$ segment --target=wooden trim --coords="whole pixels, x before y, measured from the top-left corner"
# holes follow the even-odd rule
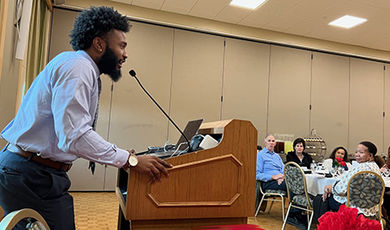
[[[149,198],[159,207],[188,207],[205,206],[203,207],[210,206],[231,206],[240,196],[240,194],[236,193],[232,198],[230,201],[212,201],[208,202],[204,201],[198,202],[160,202],[154,197],[150,194],[148,194]]]
[[[171,167],[173,168],[168,169],[168,171],[171,171],[176,169],[183,168],[187,167],[201,164],[206,163],[213,161],[215,161],[227,158],[232,158],[237,165],[242,166],[243,164],[232,154],[227,154],[229,155],[225,155],[214,157],[215,158],[206,159],[198,161],[192,162],[187,163],[175,166]],[[196,154],[196,152],[193,153]]]
[[[233,120],[221,120],[223,121],[219,121],[204,123],[202,124],[198,132],[200,134],[223,134],[225,126]]]
[[[227,200],[198,201],[160,201],[156,196],[151,190],[153,184],[149,182],[148,191],[148,196],[157,207],[184,207],[207,206],[231,206],[240,196],[239,189],[239,185],[240,181],[237,180],[237,190],[235,194]],[[210,165],[214,163],[217,167],[219,161],[229,159],[236,167],[236,174],[237,178],[240,178],[241,170],[243,163],[238,160],[233,154],[224,155],[215,157],[207,159],[188,163],[175,166],[169,170],[168,168],[169,173],[173,173],[171,172],[177,170],[185,171],[196,170],[195,168],[201,165],[207,165],[212,166]]]
[[[8,9],[9,0],[3,0],[1,1],[0,2],[0,16],[1,20],[0,27],[0,80],[1,82],[2,74],[2,68],[4,53],[5,36],[5,32],[7,23]]]

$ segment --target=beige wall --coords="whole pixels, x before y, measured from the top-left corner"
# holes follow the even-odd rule
[[[20,66],[20,61],[15,59],[15,50],[16,44],[15,44],[17,33],[16,35],[16,30],[13,24],[15,8],[15,1],[8,1],[7,10],[4,12],[6,20],[1,20],[1,24],[5,29],[6,33],[3,34],[4,38],[4,48],[2,51],[0,48],[0,55],[2,55],[1,64],[0,89],[0,129],[2,130],[13,118],[15,114],[16,108],[18,85],[19,74]],[[0,147],[4,146],[6,142],[0,139]]]

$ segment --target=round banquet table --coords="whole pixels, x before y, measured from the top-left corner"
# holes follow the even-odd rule
[[[324,193],[324,189],[326,185],[333,184],[341,178],[339,177],[325,177],[324,175],[314,173],[316,174],[305,174],[306,178],[306,182],[308,193],[314,196],[319,195],[317,194],[322,194]]]

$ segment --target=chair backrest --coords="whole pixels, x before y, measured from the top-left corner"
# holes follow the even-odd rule
[[[295,195],[303,195],[307,197],[305,198],[309,201],[308,193],[307,194],[306,178],[304,173],[300,166],[297,163],[293,162],[289,162],[285,164],[284,170],[284,174],[287,190],[288,197],[291,201],[290,193],[292,192]],[[309,206],[311,206],[309,202],[308,201]]]
[[[382,205],[385,188],[384,182],[380,175],[374,172],[370,171],[361,171],[352,176],[348,183],[347,192],[347,206],[350,206],[362,208],[370,208],[379,205],[379,210],[381,211],[381,205]],[[380,212],[379,215],[381,216]]]
[[[33,209],[26,208],[20,210],[14,211],[10,213],[1,220],[0,225],[0,229],[3,230],[11,230],[22,220],[28,218],[36,220],[36,221],[32,223],[30,227],[26,229],[43,230],[50,230],[50,229],[47,223],[41,215]]]

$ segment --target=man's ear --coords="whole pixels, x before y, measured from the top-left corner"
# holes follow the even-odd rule
[[[106,45],[106,43],[103,39],[99,37],[95,37],[92,42],[92,45],[94,49],[95,49],[97,53],[102,54],[104,53]]]

